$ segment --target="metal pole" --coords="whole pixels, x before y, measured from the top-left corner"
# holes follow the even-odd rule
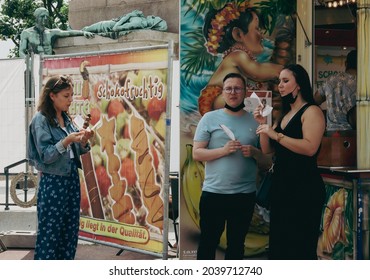
[[[172,91],[173,66],[174,52],[174,42],[171,40],[168,47],[168,69],[167,86],[166,109],[166,127],[165,150],[165,156],[164,179],[164,223],[163,246],[163,259],[168,259],[168,244],[169,222],[169,199],[170,177],[169,171],[170,167],[170,154],[171,132],[171,117],[172,97],[171,99]]]
[[[8,168],[4,168],[5,177],[6,181],[5,198],[6,199],[5,202],[5,210],[9,210],[9,170]]]
[[[27,158],[28,136],[28,127],[29,119],[28,117],[29,113],[30,101],[30,97],[32,93],[31,84],[32,62],[33,54],[31,57],[27,54],[26,58],[25,56],[26,62],[26,66],[25,85],[25,125],[26,145],[26,150],[24,158]],[[26,171],[28,171],[28,162],[26,162]]]
[[[369,28],[370,18],[370,0],[359,0],[357,3],[357,58],[358,65],[357,74],[357,96],[356,109],[357,121],[356,119],[357,127],[357,169],[370,169],[370,152],[368,140],[370,136],[370,122],[368,121],[370,117],[370,83],[369,76],[370,58],[369,54],[370,50]]]

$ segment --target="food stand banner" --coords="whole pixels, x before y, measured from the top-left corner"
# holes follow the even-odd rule
[[[43,81],[55,74],[72,76],[74,86],[74,99],[69,111],[77,126],[86,126],[95,132],[94,138],[90,140],[91,151],[81,157],[83,168],[80,172],[81,192],[81,204],[80,237],[90,240],[129,250],[133,249],[154,254],[162,254],[168,244],[163,239],[169,233],[165,231],[166,216],[164,211],[168,198],[168,191],[164,191],[165,185],[164,175],[167,164],[165,159],[166,141],[166,105],[168,89],[169,53],[168,45],[155,47],[114,52],[63,57],[55,56],[45,58],[43,62]]]
[[[189,0],[181,1],[180,24],[181,47],[180,54],[180,193],[180,259],[196,259],[200,231],[199,226],[199,204],[205,172],[205,163],[192,160],[192,145],[195,130],[200,119],[206,112],[224,107],[224,102],[221,95],[222,89],[222,81],[225,75],[224,69],[242,74],[247,80],[247,89],[260,94],[261,102],[266,101],[274,107],[272,121],[277,116],[273,115],[279,112],[281,105],[280,96],[277,90],[277,84],[272,74],[275,68],[277,74],[284,65],[295,62],[296,38],[296,20],[291,15],[296,13],[297,0],[279,1],[212,0],[208,1]],[[268,248],[269,218],[264,210],[256,208],[255,214],[245,244],[245,257],[262,253]],[[225,231],[221,238],[218,252],[216,258],[223,258],[222,254],[226,246],[226,236]],[[226,30],[239,30],[244,39],[233,38],[236,34],[225,36]],[[237,54],[239,58],[232,62],[230,58]],[[265,63],[269,63],[268,71],[264,71]],[[250,99],[246,99],[246,103],[248,109]]]

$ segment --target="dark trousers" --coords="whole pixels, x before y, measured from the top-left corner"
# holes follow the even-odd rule
[[[227,246],[225,254],[225,259],[232,260],[243,259],[244,255],[244,244],[246,235],[253,215],[255,203],[255,192],[247,194],[242,193],[238,194],[218,194],[206,192],[202,192],[200,203],[200,226],[201,232],[197,255],[197,260],[208,260],[215,259],[216,248],[219,244],[221,236],[226,226],[226,230]]]

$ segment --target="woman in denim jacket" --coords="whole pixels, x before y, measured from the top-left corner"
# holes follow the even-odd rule
[[[67,112],[73,100],[73,86],[70,78],[63,76],[53,76],[46,83],[41,94],[37,112],[33,118],[29,127],[28,150],[28,160],[40,173],[40,179],[37,200],[38,227],[34,259],[74,259],[78,240],[80,202],[80,184],[78,170],[81,166],[80,155],[90,150],[88,139],[93,136],[93,132],[89,130],[77,130]]]

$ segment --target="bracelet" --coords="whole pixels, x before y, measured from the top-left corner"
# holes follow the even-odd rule
[[[277,133],[277,137],[276,140],[279,144],[281,140],[282,139],[286,136],[282,133]]]

